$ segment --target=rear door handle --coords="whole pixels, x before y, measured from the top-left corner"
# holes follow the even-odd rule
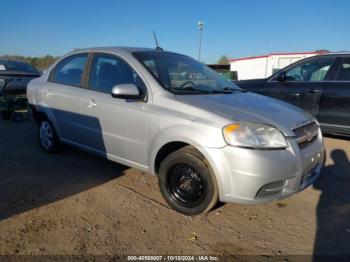
[[[47,97],[53,96],[53,92],[49,90],[46,90],[45,95]]]
[[[310,89],[305,92],[310,93],[314,93],[315,94],[319,92],[319,90],[317,89]]]
[[[93,108],[97,106],[97,104],[95,100],[93,99],[89,99],[88,106],[89,108]]]

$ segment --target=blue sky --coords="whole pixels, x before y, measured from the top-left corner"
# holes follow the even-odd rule
[[[292,0],[288,1],[280,0],[214,0],[210,1],[184,0],[122,0],[94,0],[60,0],[54,1],[44,0],[2,0],[0,20],[1,35],[0,42],[0,54],[17,54],[29,56],[61,55],[75,48],[95,46],[139,46],[154,47],[152,31],[156,30],[161,46],[166,49],[197,57],[199,33],[197,27],[197,21],[204,20],[202,59],[206,62],[216,62],[221,55],[225,54],[231,57],[241,57],[276,52],[312,51],[322,48],[333,50],[349,50],[350,42],[350,0]]]

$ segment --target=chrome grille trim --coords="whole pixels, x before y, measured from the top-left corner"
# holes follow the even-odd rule
[[[299,145],[310,142],[317,137],[317,136],[319,132],[319,128],[318,124],[314,121],[301,125],[298,125],[298,127],[294,128],[293,131],[294,132],[296,136],[296,140]]]

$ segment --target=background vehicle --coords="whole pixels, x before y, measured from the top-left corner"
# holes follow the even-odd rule
[[[307,187],[317,178],[323,165],[324,155],[323,139],[318,126],[311,115],[284,102],[243,91],[201,63],[187,56],[158,50],[131,48],[95,48],[75,51],[63,57],[39,78],[29,82],[28,97],[34,119],[38,122],[38,135],[41,147],[47,152],[53,152],[57,150],[61,142],[69,144],[117,162],[158,175],[160,189],[165,199],[172,208],[187,215],[193,215],[210,210],[217,201],[247,203],[262,203],[289,196]]]
[[[235,73],[239,81],[243,80],[258,79],[268,78],[269,77],[281,69],[286,67],[293,63],[303,59],[324,53],[325,52],[319,51],[321,52],[315,51],[317,52],[304,52],[282,53],[272,53],[264,55],[231,59],[230,62],[230,71]]]
[[[333,134],[350,135],[350,53],[330,53],[301,60],[285,68],[268,78],[264,79],[249,80],[236,82],[237,85],[246,90],[280,99],[297,106],[307,111],[317,118],[320,123],[323,133]]]
[[[39,77],[40,75],[39,71],[32,66],[26,63],[8,60],[0,60],[0,111],[3,118],[7,119],[11,118],[13,112],[20,110],[26,110],[27,106],[26,91],[28,82],[34,78]]]

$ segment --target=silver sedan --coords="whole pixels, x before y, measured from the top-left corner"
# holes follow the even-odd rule
[[[204,65],[187,56],[161,50],[111,47],[75,50],[58,60],[39,78],[32,80],[29,84],[27,92],[32,114],[38,125],[38,133],[40,144],[43,150],[50,153],[58,151],[62,142],[96,154],[116,162],[158,175],[161,192],[170,206],[179,212],[189,215],[193,215],[208,211],[219,201],[251,204],[267,202],[289,196],[309,186],[318,177],[324,161],[324,148],[322,135],[317,121],[309,114],[287,103],[242,90]]]

